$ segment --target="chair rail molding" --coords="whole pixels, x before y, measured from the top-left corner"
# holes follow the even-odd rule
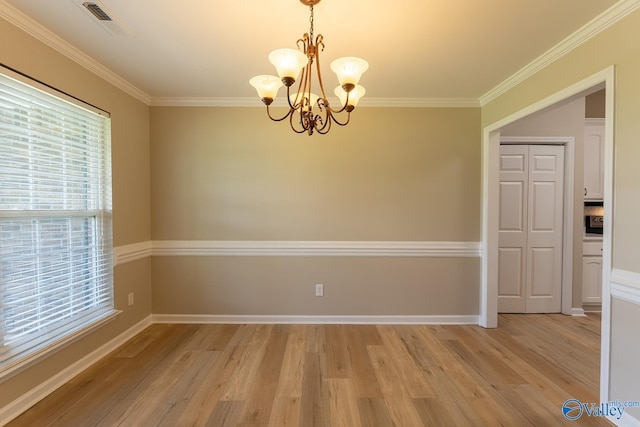
[[[611,272],[610,282],[611,284],[611,295],[616,298],[620,299],[640,305],[640,273],[633,272],[614,268]]]
[[[480,242],[415,241],[207,241],[161,240],[143,242],[120,246],[114,248],[114,266],[152,256],[291,256],[322,257],[403,257],[475,258],[481,256]]]

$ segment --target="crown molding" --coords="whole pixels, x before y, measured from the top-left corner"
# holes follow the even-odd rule
[[[483,107],[550,64],[573,50],[602,31],[608,28],[640,7],[640,0],[621,0],[595,18],[479,98],[364,98],[358,106],[363,107],[412,108],[474,108]],[[84,53],[18,10],[4,0],[0,0],[0,17],[34,37],[138,100],[149,106],[204,107],[264,107],[255,98],[229,97],[152,97]],[[284,106],[284,101],[276,102],[274,106]]]
[[[28,34],[52,48],[108,82],[131,96],[147,105],[151,103],[151,97],[124,79],[55,34],[5,1],[6,0],[0,0],[0,17],[19,28]]]
[[[621,0],[560,42],[543,54],[479,98],[479,103],[481,108],[524,81],[552,63],[578,47],[599,33],[610,27],[617,22],[633,12],[640,7],[640,0]]]
[[[363,98],[358,105],[358,108],[366,107],[407,108],[479,108],[480,106],[478,99],[472,98]],[[232,97],[161,97],[151,98],[149,106],[176,107],[245,107],[264,108],[264,105],[255,97],[248,98]],[[276,99],[272,105],[274,107],[287,107],[283,97],[282,99]]]

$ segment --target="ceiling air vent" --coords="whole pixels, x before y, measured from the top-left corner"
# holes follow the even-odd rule
[[[120,20],[116,18],[112,12],[99,0],[90,1],[76,0],[72,0],[75,4],[83,10],[87,15],[91,17],[92,21],[98,24],[108,33],[112,36],[115,36],[136,37],[129,29],[124,26]]]
[[[82,5],[93,15],[100,21],[113,21],[113,19],[97,4],[93,2],[83,2]]]

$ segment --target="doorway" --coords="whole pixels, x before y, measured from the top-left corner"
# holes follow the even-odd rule
[[[563,101],[584,96],[602,89],[606,89],[606,101],[604,171],[604,214],[605,220],[603,230],[602,310],[601,331],[600,395],[603,399],[607,398],[609,387],[609,377],[611,328],[611,292],[610,288],[612,229],[611,221],[613,210],[613,153],[614,93],[615,67],[611,66],[599,72],[517,112],[485,127],[482,138],[482,245],[480,325],[489,328],[498,327],[498,199],[499,195],[498,182],[498,172],[500,137],[501,128],[522,118]]]

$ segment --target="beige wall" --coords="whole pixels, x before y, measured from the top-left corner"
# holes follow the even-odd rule
[[[344,128],[335,127],[329,135],[296,135],[288,127],[288,123],[272,123],[262,108],[169,108],[153,107],[151,113],[152,155],[152,238],[156,240],[380,240],[479,241],[479,134],[480,109],[469,108],[415,109],[404,108],[384,109],[363,108],[352,113],[352,123]]]
[[[479,304],[479,258],[426,258],[318,257],[244,257],[158,257],[153,259],[153,313],[158,314],[232,315],[293,315],[300,316],[323,315],[339,316],[426,315],[477,315]],[[324,284],[324,296],[320,298],[314,296],[315,283]]]
[[[640,306],[624,300],[614,299],[612,303],[612,314],[611,333],[612,347],[617,350],[611,357],[611,363],[614,368],[611,374],[611,400],[628,401],[640,401],[640,391],[636,379],[640,378],[640,366],[638,362],[640,353],[640,342],[637,338],[637,333],[630,333],[630,329],[638,330],[629,325],[637,325],[640,318]],[[631,408],[626,410],[637,419],[640,419],[640,408]]]
[[[584,201],[582,190],[584,186],[584,170],[583,163],[584,151],[583,146],[585,118],[585,97],[550,108],[519,120],[501,129],[501,136],[547,136],[551,137],[564,136],[574,137],[575,141],[574,162],[575,166],[573,175],[574,183],[573,207],[574,211],[573,220],[573,254],[572,289],[573,293],[572,308],[582,308],[582,250],[584,231],[584,211],[583,207]]]
[[[248,240],[353,241],[434,241],[479,242],[480,171],[479,108],[392,109],[364,108],[355,111],[348,128],[334,128],[329,135],[295,135],[285,123],[272,123],[261,108],[166,108],[151,108],[152,162],[152,236],[154,240]],[[348,314],[372,315],[393,314],[478,314],[479,258],[438,259],[287,257],[259,258],[210,257],[182,258],[161,257],[153,260],[153,313],[212,314]],[[327,296],[321,299],[313,298],[313,284],[324,283]]]
[[[640,269],[638,262],[639,254],[640,228],[637,224],[640,207],[640,169],[638,163],[640,156],[640,102],[640,78],[640,45],[637,41],[640,34],[640,10],[630,15],[517,86],[482,109],[482,126],[486,126],[510,115],[535,102],[612,65],[616,66],[614,137],[615,163],[614,169],[613,263],[614,268],[639,273]],[[640,372],[636,370],[627,371],[626,367],[640,359],[637,347],[633,347],[618,338],[611,342],[611,379],[610,390],[621,393],[636,390],[640,380]],[[624,308],[615,298],[612,307],[612,318],[617,337],[637,337],[637,325],[640,321],[640,310]],[[623,400],[637,400],[639,395],[625,396],[618,394],[616,398]]]
[[[106,110],[112,113],[113,229],[115,246],[150,240],[149,145],[149,110],[147,106],[125,94],[87,70],[24,33],[0,18],[0,54],[1,62]],[[0,408],[25,392],[38,385],[145,318],[151,313],[150,260],[141,260],[115,269],[115,306],[124,312],[115,320],[86,337],[31,368],[1,384]],[[127,306],[126,301],[128,292],[135,292],[136,302],[131,308]]]

